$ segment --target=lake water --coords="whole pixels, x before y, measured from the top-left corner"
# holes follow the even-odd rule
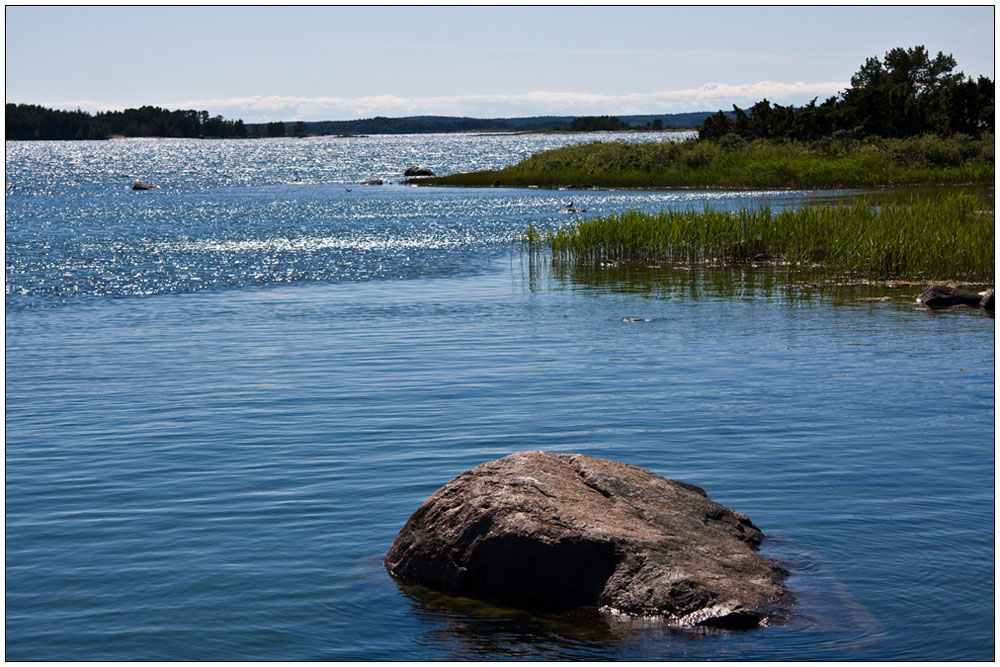
[[[525,227],[567,224],[559,209],[570,199],[593,214],[678,207],[794,206],[844,195],[836,192],[624,192],[414,188],[398,184],[405,167],[420,163],[442,173],[503,166],[544,148],[585,139],[574,135],[435,136],[236,141],[6,142],[6,262],[6,658],[10,660],[498,660],[506,658],[628,660],[992,660],[994,656],[994,321],[977,311],[927,314],[912,303],[921,287],[835,287],[809,278],[790,282],[768,269],[554,267],[523,254],[514,241]],[[788,624],[744,632],[679,633],[651,622],[610,617],[539,616],[397,586],[380,561],[410,514],[438,487],[479,463],[525,449],[584,453],[623,461],[705,488],[711,498],[750,516],[769,537],[761,551],[788,564],[797,603]],[[135,178],[161,186],[155,191],[131,192]],[[635,135],[630,140],[671,140],[662,133]],[[376,177],[395,182],[380,187],[355,184]]]

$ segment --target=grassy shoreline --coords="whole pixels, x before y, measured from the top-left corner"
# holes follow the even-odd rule
[[[824,205],[774,211],[767,207],[726,211],[692,209],[654,213],[634,211],[582,220],[564,228],[541,230],[531,225],[522,236],[521,243],[533,252],[550,251],[554,262],[593,264],[604,262],[643,263],[666,261],[674,263],[740,265],[767,263],[886,279],[907,278],[957,280],[972,283],[992,283],[995,270],[994,246],[995,232],[992,194],[956,193],[902,203],[878,203],[867,198],[843,205]]]
[[[696,188],[713,189],[864,188],[935,184],[990,184],[994,182],[994,142],[992,134],[979,138],[961,136],[949,137],[925,136],[905,139],[827,140],[811,142],[746,141],[731,136],[719,141],[689,140],[677,142],[649,142],[634,144],[611,141],[572,145],[539,153],[504,169],[407,180],[411,184],[472,187],[609,188]]]

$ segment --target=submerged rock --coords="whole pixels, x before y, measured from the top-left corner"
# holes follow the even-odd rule
[[[576,454],[535,452],[519,452],[467,471],[434,493],[409,519],[386,556],[385,565],[390,574],[405,584],[418,584],[450,594],[478,597],[523,607],[556,610],[595,605],[614,612],[661,617],[673,624],[744,628],[768,624],[791,599],[782,582],[787,573],[779,564],[761,557],[755,550],[765,536],[746,516],[711,501],[700,487],[667,479],[632,465]]]
[[[424,167],[415,166],[411,166],[405,170],[404,175],[407,176],[435,176],[434,172],[428,168]]]
[[[380,179],[372,179],[360,182],[361,185],[382,185],[383,181]]]
[[[979,308],[982,297],[978,294],[943,285],[931,285],[926,288],[916,300],[925,307],[935,309],[943,309],[963,305]]]

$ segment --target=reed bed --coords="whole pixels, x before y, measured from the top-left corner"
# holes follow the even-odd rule
[[[879,203],[873,200],[860,200],[841,205],[823,205],[774,211],[767,206],[730,211],[685,209],[648,213],[633,210],[617,215],[582,220],[564,228],[541,230],[530,225],[520,240],[533,251],[550,250],[555,261],[595,263],[605,261],[743,264],[765,262],[817,268],[873,277],[905,277],[992,282],[994,275],[994,219],[992,199],[965,192],[905,203]]]

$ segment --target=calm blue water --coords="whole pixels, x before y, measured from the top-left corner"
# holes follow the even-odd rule
[[[338,139],[234,141],[6,142],[6,179],[18,187],[6,198],[6,658],[12,660],[251,660],[506,659],[989,660],[994,658],[994,321],[976,312],[929,315],[914,308],[915,287],[840,289],[774,280],[768,271],[561,269],[530,261],[512,242],[525,226],[568,223],[558,209],[569,199],[595,213],[677,206],[791,206],[841,193],[571,192],[352,186],[371,176],[396,181],[409,164],[427,165],[439,173],[500,166],[579,136],[408,136]],[[473,465],[523,449],[576,452],[622,460],[705,488],[712,498],[747,514],[770,536],[763,551],[788,563],[798,604],[789,624],[747,632],[684,634],[632,619],[533,615],[397,587],[380,561],[408,516],[437,488]],[[147,193],[127,189],[136,178],[162,186]]]

